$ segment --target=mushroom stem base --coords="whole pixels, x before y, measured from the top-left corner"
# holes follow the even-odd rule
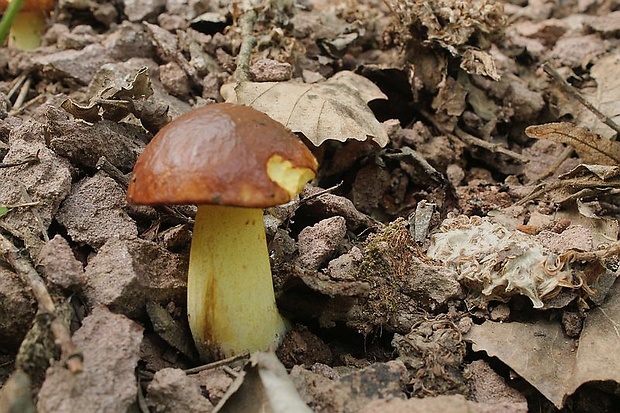
[[[201,358],[209,360],[255,351],[264,351],[279,344],[285,335],[288,326],[276,307],[272,278],[261,209],[200,205],[196,217],[191,248],[188,281],[188,315],[190,327]]]

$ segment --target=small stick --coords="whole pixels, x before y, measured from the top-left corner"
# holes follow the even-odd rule
[[[573,178],[574,179],[559,180],[548,183],[542,183],[538,185],[527,195],[515,203],[515,205],[523,205],[528,202],[531,201],[544,194],[562,187],[569,188],[574,193],[578,191],[586,189],[606,187],[611,188],[620,188],[620,182],[612,180],[608,181],[598,181],[594,182],[586,181],[584,183],[583,179],[577,178]]]
[[[27,78],[27,74],[22,74],[16,78],[12,83],[12,85],[8,93],[7,92],[7,97],[10,99],[17,91],[26,80]]]
[[[115,166],[111,163],[103,156],[98,159],[96,164],[96,168],[103,171],[112,178],[118,183],[126,190],[129,185],[129,179]]]
[[[601,112],[588,101],[571,85],[565,80],[561,76],[548,62],[542,65],[543,70],[555,80],[566,94],[575,99],[589,110],[602,122],[620,134],[620,126],[614,122],[611,118]]]
[[[234,356],[214,362],[193,368],[187,369],[183,371],[187,374],[194,374],[202,371],[214,369],[218,367],[228,365],[234,363],[234,362],[242,359],[249,358],[250,355],[248,353],[244,353],[239,355]]]
[[[238,19],[238,24],[241,30],[242,40],[236,62],[237,66],[233,76],[236,82],[249,81],[250,79],[249,70],[252,50],[256,42],[256,40],[253,34],[254,26],[257,16],[255,10],[249,6]]]
[[[49,237],[47,233],[47,229],[44,224],[39,213],[36,208],[31,208],[30,211],[33,215],[41,233],[45,241],[49,243]],[[27,191],[24,185],[20,183],[20,190],[25,201],[30,203],[34,201]]]
[[[2,206],[9,209],[16,208],[34,206],[38,205],[41,203],[38,201],[32,201],[34,202],[29,202],[13,204],[0,204]]]
[[[0,254],[5,258],[7,262],[15,271],[30,287],[37,302],[39,314],[48,314],[53,318],[50,328],[55,339],[61,350],[62,358],[65,362],[67,367],[71,372],[76,373],[82,371],[82,355],[73,342],[68,328],[56,314],[56,308],[52,298],[48,291],[44,281],[34,268],[31,263],[20,255],[19,250],[9,239],[0,234]]]
[[[20,92],[13,106],[14,109],[19,109],[23,104],[26,98],[31,85],[32,81],[30,77],[27,77],[26,81],[23,83],[20,89]]]
[[[229,366],[226,365],[222,367],[222,370],[230,376],[230,377],[235,378],[239,377],[239,375],[240,373],[236,371],[229,367]]]
[[[455,135],[467,144],[478,146],[488,150],[493,153],[499,153],[510,157],[522,163],[528,163],[530,159],[523,155],[505,148],[498,144],[494,144],[486,141],[482,139],[476,137],[464,131],[457,127],[455,130]]]
[[[46,96],[44,94],[40,94],[27,102],[18,108],[16,110],[15,108],[10,111],[9,114],[13,116],[21,114],[27,109],[32,106],[43,100],[45,100]]]
[[[341,181],[341,182],[331,187],[322,190],[316,193],[303,198],[300,201],[300,203],[305,203],[313,199],[325,194],[330,193],[334,191],[342,186],[344,181]]]

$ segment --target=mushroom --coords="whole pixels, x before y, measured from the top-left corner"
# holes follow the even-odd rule
[[[6,13],[11,21],[9,36],[9,46],[24,50],[31,50],[40,46],[41,42],[41,34],[46,25],[47,16],[54,10],[54,0],[27,0],[23,1],[20,8],[18,0],[0,0],[0,13]],[[4,39],[6,32],[3,26],[0,30],[0,39]]]
[[[152,139],[136,162],[127,194],[128,201],[133,204],[198,204],[190,253],[187,304],[189,324],[200,356],[205,360],[226,357],[259,350],[263,351],[279,344],[289,325],[280,314],[276,306],[264,226],[262,209],[288,202],[293,199],[314,176],[319,165],[309,149],[286,128],[263,113],[246,106],[218,102],[193,110],[170,122]]]

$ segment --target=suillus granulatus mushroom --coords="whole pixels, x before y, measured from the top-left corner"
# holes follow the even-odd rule
[[[291,201],[315,175],[318,165],[310,150],[290,131],[261,112],[246,106],[222,103],[198,108],[172,121],[153,138],[136,162],[127,195],[129,203],[150,205],[165,204],[198,204],[190,255],[187,303],[190,328],[201,357],[206,360],[266,349],[279,344],[287,329],[287,322],[280,314],[276,306],[263,220],[263,209]]]

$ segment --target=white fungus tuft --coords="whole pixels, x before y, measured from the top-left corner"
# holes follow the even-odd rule
[[[570,255],[553,253],[542,245],[533,237],[505,227],[486,218],[459,216],[447,218],[442,224],[439,232],[431,236],[431,244],[427,253],[430,258],[440,261],[456,270],[460,277],[460,281],[480,290],[482,294],[490,299],[506,301],[512,296],[518,294],[527,296],[533,303],[534,308],[544,307],[543,299],[555,296],[562,287],[579,288],[579,284],[574,286],[572,273],[569,267]]]

